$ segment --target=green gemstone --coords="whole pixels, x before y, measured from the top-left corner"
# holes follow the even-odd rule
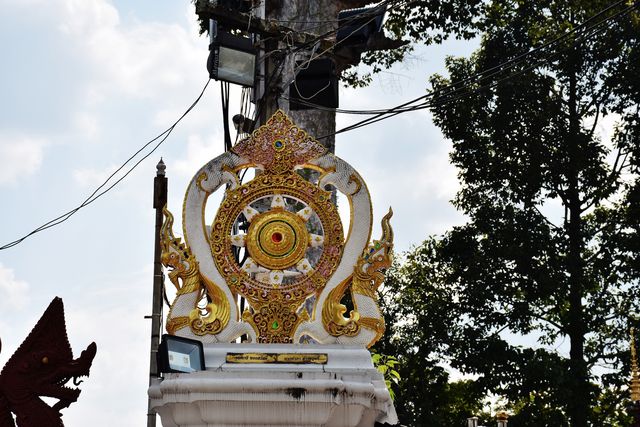
[[[271,326],[272,326],[272,329],[278,329],[279,325],[280,324],[276,321],[274,321]]]

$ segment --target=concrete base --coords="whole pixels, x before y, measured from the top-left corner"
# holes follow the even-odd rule
[[[371,427],[375,421],[392,424],[398,423],[394,407],[381,374],[373,367],[369,353],[366,349],[336,345],[224,344],[210,344],[205,346],[206,371],[183,374],[165,374],[164,379],[150,387],[151,407],[160,415],[163,427],[266,426]],[[243,364],[226,362],[226,353],[327,353],[328,359],[326,364]]]

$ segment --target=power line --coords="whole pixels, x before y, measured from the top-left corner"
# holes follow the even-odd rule
[[[296,50],[306,49],[321,40],[336,33],[343,28],[349,26],[353,23],[369,16],[374,18],[381,13],[385,13],[399,6],[409,6],[417,2],[416,1],[398,0],[384,0],[373,6],[342,20],[326,21],[328,23],[339,23],[336,27],[323,33],[317,35],[310,40],[297,46]],[[282,35],[266,37],[259,42],[263,43],[269,40],[278,39],[282,39]],[[292,22],[292,23],[301,21],[292,21],[268,19],[269,22],[279,22],[283,23]],[[286,38],[288,33],[301,31],[292,30],[284,32]],[[306,31],[321,27],[317,26],[303,30]]]
[[[320,34],[305,42],[294,46],[293,43],[284,48],[273,50],[265,54],[258,62],[259,65],[272,55],[279,52],[286,54],[296,53],[303,50],[308,49],[330,36],[336,34],[339,30],[352,25],[354,22],[359,21],[363,18],[370,17],[370,19],[359,27],[352,31],[349,35],[353,34],[374,20],[381,14],[400,6],[407,6],[417,2],[416,1],[398,0],[385,0],[372,7],[374,9],[368,9],[344,19],[337,27]],[[281,40],[283,36],[274,36],[266,37],[260,40],[260,44],[263,44],[267,41],[276,39]],[[334,43],[331,47],[322,52],[323,54],[334,48],[345,40]],[[291,30],[284,33],[284,40],[286,42],[288,34],[296,31]]]
[[[475,73],[459,81],[452,83],[438,90],[416,98],[395,107],[385,110],[343,110],[350,113],[363,114],[371,114],[375,117],[368,118],[339,130],[334,133],[325,135],[317,139],[323,139],[392,117],[401,113],[428,108],[458,99],[469,94],[469,92],[451,99],[451,95],[455,95],[465,91],[478,82],[496,76],[521,64],[529,57],[559,43],[570,36],[577,34],[581,38],[573,41],[577,43],[602,31],[599,27],[629,13],[639,6],[633,5],[597,22],[588,28],[587,25],[615,7],[628,2],[625,0],[621,0],[604,9],[571,30],[555,39],[525,53],[519,55],[503,63],[489,69]],[[534,65],[502,78],[495,82],[475,88],[470,93],[493,87],[501,82],[522,74],[546,62],[561,51],[547,53],[545,57],[537,61]],[[434,97],[435,101],[412,105],[419,101],[424,101]]]
[[[77,207],[45,223],[22,237],[0,247],[0,250],[8,249],[17,245],[26,239],[33,235],[62,223],[66,221],[77,212],[81,209],[89,205],[110,191],[132,172],[141,163],[157,150],[162,143],[169,137],[175,128],[198,103],[203,96],[209,84],[209,78],[198,96],[195,100],[179,118],[167,129],[146,143],[132,155],[120,166],[99,186]],[[118,179],[102,191],[101,190],[110,183],[108,182],[131,162],[146,148],[153,143],[160,140],[150,151],[137,161]]]
[[[402,5],[408,5],[414,2],[407,3],[406,0],[388,0],[380,3],[372,9],[364,11],[358,14],[352,16],[344,21],[344,23],[328,33],[329,34],[337,33],[341,28],[350,26],[353,21],[358,21],[362,18],[370,15],[369,19],[353,30],[345,37],[328,48],[314,56],[313,51],[309,58],[299,66],[294,69],[294,73],[308,65],[313,60],[323,56],[326,53],[333,49],[340,44],[346,41],[353,35],[377,19],[379,15]],[[384,10],[380,9],[384,6]],[[325,35],[321,37],[327,37]]]
[[[625,0],[621,0],[609,6],[570,31],[536,48],[532,49],[498,65],[482,71],[473,74],[463,79],[450,84],[440,89],[440,91],[452,90],[456,91],[467,88],[465,86],[455,89],[455,86],[461,85],[467,83],[473,83],[477,79],[485,79],[515,67],[529,57],[550,47],[577,32],[588,24],[613,8],[625,2]],[[383,114],[399,110],[408,111],[414,111],[414,106],[406,106],[422,99],[426,99],[438,95],[437,91],[414,99],[400,106],[384,109],[356,110],[350,110],[335,108],[324,107],[307,101],[301,100],[299,102],[310,107],[327,111],[334,111],[337,113],[360,115],[372,115]],[[616,18],[621,14],[628,13],[632,7],[599,22],[586,30],[590,30],[607,21]],[[290,98],[282,96],[286,99]]]
[[[284,67],[286,60],[286,55],[290,54],[294,54],[309,47],[314,46],[314,50],[308,59],[303,60],[299,66],[294,66],[292,73],[294,76],[297,71],[308,66],[312,60],[316,59],[346,40],[350,35],[354,34],[374,20],[379,15],[402,5],[411,5],[416,1],[398,0],[384,0],[373,7],[351,16],[342,21],[337,27],[315,37],[311,40],[299,45],[295,45],[291,44],[282,49],[277,49],[266,53],[259,59],[258,64],[259,65],[266,61],[269,57],[279,52],[282,57],[275,60],[273,69],[269,75],[265,76],[265,87],[261,97],[256,102],[256,107],[254,110],[254,123],[257,123],[258,118],[261,113],[268,98],[272,83],[276,75],[278,75]],[[354,22],[359,21],[367,17],[371,18],[352,31],[345,39],[335,43],[329,48],[314,56],[314,52],[318,42],[337,32],[342,28],[349,26]],[[272,40],[279,37],[272,36],[260,40],[260,44],[264,43],[268,40]],[[285,88],[281,88],[280,93],[275,97],[276,103],[282,96]]]

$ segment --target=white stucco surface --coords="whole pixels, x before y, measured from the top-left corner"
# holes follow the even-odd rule
[[[381,374],[373,367],[369,352],[365,349],[350,346],[330,345],[235,344],[210,344],[205,346],[206,371],[185,374],[166,374],[163,380],[149,388],[149,395],[152,399],[152,406],[160,416],[164,427],[267,426],[370,427],[376,421],[394,424],[398,422],[394,407]],[[318,353],[327,354],[327,364],[239,364],[226,362],[226,353]]]

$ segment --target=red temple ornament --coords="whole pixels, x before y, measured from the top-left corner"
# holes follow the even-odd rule
[[[96,343],[91,343],[75,360],[67,337],[62,299],[55,297],[30,334],[7,362],[0,374],[0,427],[14,427],[16,422],[19,427],[63,427],[60,411],[78,399],[81,389],[64,386],[73,377],[73,385],[78,386],[81,382],[80,377],[88,376],[97,348]],[[51,407],[40,398],[47,397],[58,399],[58,402]],[[16,416],[15,423],[12,414]]]

